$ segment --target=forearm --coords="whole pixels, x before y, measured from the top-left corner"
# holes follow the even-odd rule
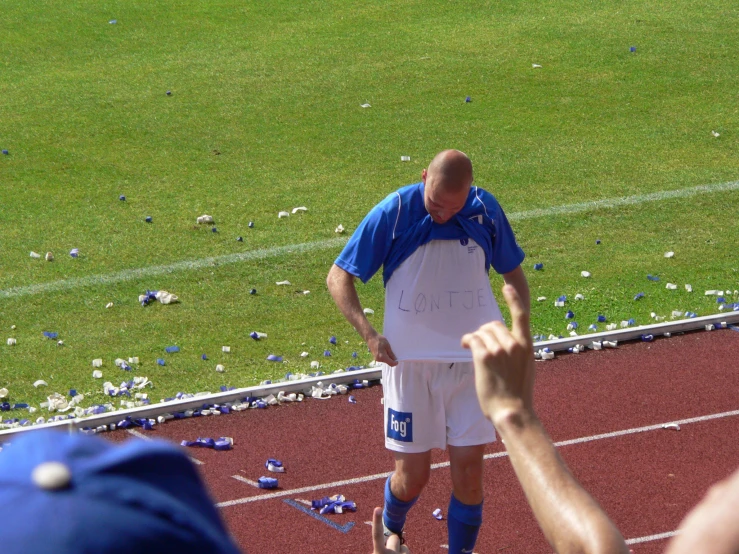
[[[530,293],[528,283],[524,272],[521,266],[518,266],[517,268],[510,272],[503,275],[505,283],[514,287],[520,298],[527,313],[530,313]]]
[[[364,314],[354,283],[355,277],[334,264],[327,278],[327,285],[334,301],[339,309],[347,320],[357,331],[365,342],[368,342],[377,332]]]
[[[571,475],[535,414],[528,410],[510,410],[504,414],[496,414],[493,421],[506,446],[512,464],[536,518],[546,537],[557,553],[629,553],[628,549],[621,534],[598,504]]]

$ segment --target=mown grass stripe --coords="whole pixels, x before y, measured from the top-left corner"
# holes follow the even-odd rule
[[[0,291],[0,298],[9,298],[95,286],[113,284],[148,277],[189,270],[197,270],[205,267],[223,265],[339,247],[346,243],[348,237],[336,237],[319,241],[261,249],[240,253],[177,262],[170,264],[124,270],[113,273],[61,280],[45,283],[15,287]],[[608,209],[630,205],[684,198],[705,194],[732,191],[739,189],[739,180],[711,185],[703,185],[681,189],[662,191],[652,193],[605,199],[510,213],[507,218],[512,221],[516,221],[560,215],[569,215],[586,211]]]

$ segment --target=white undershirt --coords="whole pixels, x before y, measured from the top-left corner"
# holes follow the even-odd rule
[[[386,284],[384,332],[398,360],[443,361],[451,362],[470,361],[472,357],[470,351],[461,347],[460,341],[463,334],[477,330],[481,325],[490,321],[503,319],[493,294],[485,267],[484,250],[471,239],[456,240],[434,240],[420,247],[395,270]]]

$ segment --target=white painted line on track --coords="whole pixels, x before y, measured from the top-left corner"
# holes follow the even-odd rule
[[[126,431],[132,435],[144,440],[150,441],[152,438],[140,432],[135,429],[127,429]],[[197,465],[204,465],[204,462],[190,456],[189,455],[190,460]]]
[[[83,287],[113,284],[138,279],[215,266],[244,262],[318,250],[324,250],[345,245],[348,237],[336,237],[318,241],[256,250],[219,256],[176,262],[170,264],[123,270],[118,272],[67,279],[0,290],[0,299],[19,297],[50,292],[64,291]],[[739,180],[725,183],[697,186],[673,190],[660,191],[652,193],[612,198],[524,211],[507,214],[509,221],[516,221],[560,215],[568,215],[593,210],[611,209],[623,206],[683,198],[712,193],[739,190]]]
[[[352,485],[380,479],[387,478],[392,472],[383,473],[333,482],[293,489],[278,491],[271,493],[227,501],[216,504],[217,507],[225,507],[242,504],[294,495],[312,491],[333,488],[348,485]]]
[[[239,475],[232,475],[232,478],[239,481],[250,485],[256,488],[259,488],[259,483]]]
[[[353,485],[386,478],[393,472],[386,472],[371,475],[294,489],[278,491],[271,493],[242,498],[221,502],[215,505],[220,508],[249,503],[319,490],[328,489],[349,485]],[[554,443],[558,447],[590,442],[610,438],[656,430],[663,430],[664,423],[653,425],[568,440]],[[728,417],[739,416],[739,410],[725,412],[681,420],[667,423],[676,423],[683,425]],[[484,460],[506,457],[508,453],[504,451],[485,455]],[[448,461],[431,465],[432,470],[450,466]]]
[[[649,542],[666,539],[674,536],[679,534],[679,529],[675,531],[667,532],[648,536],[637,538],[629,539],[625,541],[627,545],[637,544],[642,543]]]

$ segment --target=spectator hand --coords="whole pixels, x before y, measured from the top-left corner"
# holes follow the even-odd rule
[[[480,405],[485,416],[494,421],[496,417],[523,410],[532,411],[532,402],[535,371],[534,367],[533,344],[529,326],[529,314],[515,288],[506,284],[503,288],[503,295],[509,307],[512,320],[512,327],[510,332],[503,322],[495,321],[481,326],[476,332],[467,334],[462,337],[462,346],[471,349],[474,361],[476,388]]]
[[[373,550],[372,554],[411,554],[406,546],[400,544],[400,538],[396,535],[391,535],[386,544],[384,535],[382,517],[382,508],[376,507],[373,514],[372,528],[373,538]]]
[[[379,333],[366,342],[374,358],[378,362],[385,363],[391,366],[396,366],[398,363],[394,353],[387,338],[379,334]]]

